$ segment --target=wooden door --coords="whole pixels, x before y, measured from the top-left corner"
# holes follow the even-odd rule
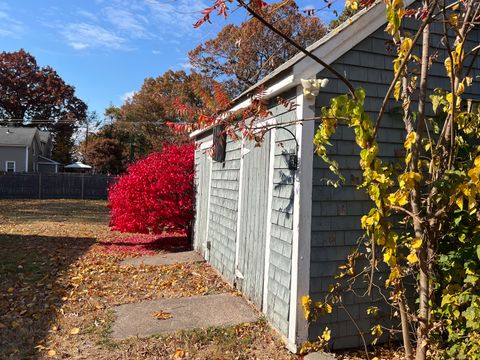
[[[263,293],[265,261],[266,232],[267,228],[268,197],[269,191],[270,134],[267,134],[264,142],[260,147],[256,147],[253,141],[244,145],[243,154],[242,187],[241,199],[239,243],[238,250],[238,263],[237,272],[240,278],[237,286],[256,304],[261,308],[263,300]]]
[[[207,247],[208,235],[208,225],[210,186],[211,168],[212,162],[209,156],[205,152],[204,150],[196,150],[201,152],[197,166],[196,187],[196,208],[195,233],[196,245],[198,249],[208,261],[208,256],[209,256]]]

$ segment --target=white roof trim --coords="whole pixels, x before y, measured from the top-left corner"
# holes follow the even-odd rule
[[[264,93],[263,99],[269,99],[279,94],[285,90],[283,89],[293,83],[294,79],[293,75],[290,75],[282,80],[266,89]],[[249,98],[241,102],[229,110],[229,112],[234,112],[247,107],[251,104],[251,99]],[[189,134],[190,138],[193,138],[211,129],[214,126],[210,126],[205,128],[196,130]]]
[[[386,8],[383,1],[378,0],[375,4],[368,8],[362,10],[346,21],[338,27],[310,46],[307,49],[319,57],[328,64],[331,64],[386,23]],[[257,88],[290,68],[293,68],[293,74],[269,87],[265,97],[267,99],[272,97],[300,84],[300,79],[315,76],[325,68],[303,53],[298,53],[288,61],[281,65],[264,78],[245,91],[233,101],[237,101],[251,93]],[[238,110],[247,106],[251,103],[249,98],[233,107],[231,111]],[[204,129],[196,130],[189,135],[191,139],[210,129],[210,127]],[[415,0],[405,0],[405,6],[409,6],[415,2]]]
[[[40,161],[37,163],[48,164],[46,163],[51,164],[55,164],[60,165],[62,164],[56,161],[41,155],[38,155],[38,157],[43,159],[46,160],[48,161],[46,162],[42,162]]]

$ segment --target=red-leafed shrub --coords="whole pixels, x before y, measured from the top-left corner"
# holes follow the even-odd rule
[[[133,164],[127,169],[127,173],[119,177],[117,181],[109,190],[109,207],[111,211],[110,225],[112,229],[123,232],[160,234],[166,231],[184,231],[190,236],[193,218],[194,192],[194,145],[189,144],[180,146],[174,145],[165,146],[161,152],[151,154],[150,156]]]

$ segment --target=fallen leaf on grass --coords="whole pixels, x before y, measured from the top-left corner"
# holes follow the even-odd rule
[[[55,356],[56,355],[56,351],[54,350],[49,350],[48,352],[48,356],[51,357]]]
[[[75,335],[79,334],[80,330],[78,327],[75,327],[71,329],[70,332],[71,335]]]
[[[177,349],[174,355],[174,359],[180,359],[184,357],[185,356],[185,352],[183,350],[179,349]]]
[[[173,316],[169,313],[162,310],[155,312],[151,315],[154,315],[152,316],[159,320],[164,320],[172,318]]]

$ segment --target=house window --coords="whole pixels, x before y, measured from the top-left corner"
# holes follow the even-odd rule
[[[15,161],[6,161],[6,172],[15,172],[16,170],[16,165]]]

